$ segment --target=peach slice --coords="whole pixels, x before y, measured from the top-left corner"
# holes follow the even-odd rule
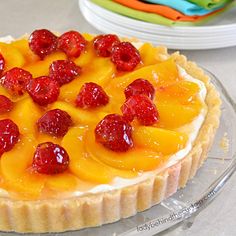
[[[89,33],[84,33],[82,34],[84,38],[88,41],[92,41],[95,36]]]
[[[19,39],[12,42],[11,45],[18,49],[24,57],[26,61],[27,64],[36,62],[37,61],[41,59],[37,56],[37,55],[33,53],[29,47],[29,44],[27,39],[25,38],[21,38],[23,39]]]
[[[4,188],[5,186],[5,182],[1,172],[1,167],[0,170],[0,188]]]
[[[112,172],[113,174],[114,172],[114,176],[116,176],[124,178],[133,178],[138,176],[138,171],[137,171],[133,169],[131,170],[119,169],[112,167],[110,167],[110,168]]]
[[[157,102],[159,98],[160,99],[164,100],[170,98],[172,98],[179,101],[180,103],[185,104],[191,103],[197,96],[200,90],[200,88],[198,84],[193,82],[187,81],[180,81],[176,83],[168,86],[158,88],[156,92],[156,96]]]
[[[122,94],[121,94],[118,96],[114,94],[109,93],[109,94],[107,93],[109,97],[109,103],[105,106],[101,107],[98,109],[97,109],[96,113],[100,119],[96,121],[98,122],[97,123],[107,115],[110,114],[122,114],[121,111],[121,106],[124,104],[125,100],[125,96]]]
[[[154,47],[152,44],[148,43],[144,43],[139,50],[142,60],[142,61],[145,66],[150,65],[157,64],[155,63],[160,63],[160,59],[159,50],[161,50],[157,47]]]
[[[8,92],[4,87],[0,85],[0,94],[5,96],[11,99],[11,96]]]
[[[76,58],[74,61],[75,64],[83,68],[85,66],[92,61],[94,54],[89,51],[87,51],[83,53],[79,56],[81,57]]]
[[[162,164],[163,158],[157,152],[150,150],[139,148],[134,148],[124,153],[114,152],[106,148],[100,144],[96,142],[93,133],[89,132],[87,133],[85,141],[86,145],[86,149],[89,154],[98,160],[112,167],[124,170],[143,171],[153,170]]]
[[[135,128],[133,132],[133,136],[134,144],[138,146],[139,147],[145,147],[149,149],[151,149],[163,155],[169,155],[177,152],[185,147],[188,139],[187,135],[183,133],[167,130],[153,127],[141,126],[140,126]]]
[[[32,162],[32,159],[34,151],[34,146],[36,146],[36,141],[30,136],[21,136],[21,140],[17,143],[11,151],[7,152],[4,153],[1,157],[1,171],[3,175],[6,179],[10,179],[12,180],[17,178],[21,176],[24,171],[29,167]]]
[[[170,100],[160,101],[155,101],[156,106],[159,113],[159,115],[160,119],[156,126],[163,128],[172,129],[180,127],[188,123],[192,122],[197,115],[199,115],[200,111],[204,108],[203,104],[199,100],[195,100],[195,102],[187,105],[183,105],[179,103],[179,102],[172,99],[168,99]]]
[[[81,67],[82,67],[82,68],[90,63],[91,63],[96,55],[95,54],[95,50],[94,52],[92,43],[88,43],[88,45],[86,47],[86,51],[82,53],[79,57],[74,60],[75,64],[76,64]]]
[[[36,145],[36,141],[30,136],[21,136],[21,139],[15,146],[12,150],[3,154],[0,160],[1,164],[1,172],[3,177],[6,181],[13,189],[17,191],[25,194],[29,194],[33,196],[38,196],[41,192],[44,186],[44,177],[40,175],[35,173],[31,173],[28,169],[31,165],[34,152],[34,148]]]
[[[7,181],[6,183],[7,187],[10,191],[11,193],[13,192],[17,194],[10,195],[17,198],[19,195],[20,200],[24,199],[24,198],[28,200],[31,199],[38,199],[41,194],[43,190],[45,185],[45,181],[46,177],[36,173],[31,173],[31,171],[30,170],[26,170],[26,172],[22,174],[23,175],[14,181]]]
[[[63,173],[61,174],[60,174],[48,176],[47,177],[46,181],[45,186],[48,187],[53,190],[60,191],[70,191],[75,190],[78,185],[78,181],[77,177],[69,173]]]
[[[11,117],[15,122],[18,126],[21,134],[35,134],[36,130],[36,125],[35,125],[37,121],[41,116],[42,114],[40,110],[37,105],[33,102],[31,98],[28,97],[16,103],[13,109],[10,114]]]
[[[60,138],[53,136],[43,133],[37,132],[36,136],[37,140],[38,143],[51,142],[55,144],[56,144],[60,145],[61,143],[62,138]]]
[[[114,70],[114,66],[112,63],[109,58],[94,58],[92,62],[84,69],[82,67],[82,73],[78,78],[67,84],[61,87],[61,89],[59,99],[65,101],[70,102],[74,102],[83,84],[87,82],[94,82],[98,84],[103,87],[106,83],[110,81],[115,69]]]
[[[67,112],[71,117],[74,123],[77,124],[91,124],[96,123],[96,122],[98,119],[96,115],[97,114],[92,111],[89,111],[76,107],[71,104],[64,102],[58,101],[54,103],[53,104],[51,108],[52,109],[60,109]]]
[[[115,91],[116,95],[118,93],[122,93],[127,86],[131,83],[138,78],[143,78],[147,80],[151,83],[152,83],[154,87],[166,86],[177,82],[181,80],[183,80],[179,75],[177,67],[173,59],[169,59],[161,63],[153,65],[143,67],[132,72],[126,74],[120,77],[117,77],[113,79],[107,87],[107,91],[111,91],[109,92]]]
[[[66,54],[62,52],[55,52],[45,57],[43,61],[38,61],[34,63],[28,65],[22,68],[28,71],[32,74],[34,78],[37,77],[41,76],[45,76],[49,74],[49,67],[53,61],[60,60],[66,60],[67,58]]]
[[[156,90],[156,95],[154,101],[157,107],[160,116],[160,120],[157,125],[158,127],[167,128],[171,129],[180,127],[190,122],[200,113],[201,109],[204,109],[204,105],[198,96],[200,90],[199,85],[193,82],[187,81],[180,81],[176,83],[168,86],[164,86],[160,87]]]
[[[88,128],[84,127],[72,127],[67,133],[64,137],[62,141],[62,145],[67,151],[69,155],[70,159],[69,169],[73,174],[82,179],[85,180],[93,182],[102,183],[108,183],[112,180],[113,176],[108,167],[105,166],[91,159],[89,155],[85,153],[84,146],[84,136]]]
[[[14,96],[14,95],[9,93],[7,89],[5,88],[0,84],[0,94],[5,96],[9,98],[11,101],[16,102],[17,102],[24,99],[29,95],[27,94],[26,93],[20,96]]]
[[[14,67],[21,67],[25,64],[25,60],[23,56],[19,50],[10,44],[5,44],[7,43],[0,42],[0,52],[3,56],[5,60],[6,64],[6,66],[5,70],[8,70]]]

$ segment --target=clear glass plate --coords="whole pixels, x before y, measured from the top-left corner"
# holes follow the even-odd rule
[[[118,222],[104,225],[100,227],[90,228],[78,231],[53,234],[44,234],[44,236],[102,236],[106,235],[119,236],[144,235],[153,235],[161,232],[165,230],[171,230],[176,224],[188,221],[192,224],[195,215],[200,213],[210,202],[214,200],[222,189],[224,185],[234,172],[236,169],[236,125],[236,106],[220,82],[213,74],[206,70],[204,72],[211,77],[212,82],[217,88],[220,93],[222,101],[222,115],[219,129],[218,129],[214,143],[207,160],[199,170],[194,178],[188,182],[187,186],[176,193],[161,203],[148,210],[139,213],[132,217],[118,221]],[[229,147],[227,151],[221,147],[222,137],[229,141]],[[15,236],[20,235],[15,233],[1,233],[1,236]],[[40,234],[26,234],[34,236]]]

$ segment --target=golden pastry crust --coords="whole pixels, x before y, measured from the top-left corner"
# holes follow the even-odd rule
[[[66,199],[24,201],[20,200],[14,200],[7,198],[0,198],[0,231],[31,232],[60,232],[70,230],[76,230],[88,227],[98,226],[107,223],[114,222],[122,218],[133,216],[138,212],[149,208],[175,193],[179,188],[183,188],[189,179],[193,178],[197,170],[203,163],[207,157],[207,154],[213,142],[215,133],[219,125],[220,111],[220,105],[221,103],[219,95],[214,86],[210,83],[209,79],[195,63],[187,61],[185,57],[176,53],[169,55],[165,47],[159,47],[159,54],[158,58],[161,62],[169,57],[174,58],[177,64],[184,68],[190,75],[204,82],[207,89],[206,103],[208,107],[206,118],[190,153],[184,158],[176,164],[166,169],[161,173],[140,183],[117,190]]]

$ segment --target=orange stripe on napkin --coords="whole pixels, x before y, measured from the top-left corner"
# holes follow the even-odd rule
[[[189,16],[185,15],[180,12],[173,9],[167,6],[154,4],[150,4],[142,2],[141,2],[138,0],[128,0],[130,1],[124,0],[112,0],[126,6],[134,9],[152,13],[155,13],[170,19],[176,21],[189,21],[194,22],[209,16],[210,15],[215,13],[216,11],[213,12],[209,14],[201,16]]]

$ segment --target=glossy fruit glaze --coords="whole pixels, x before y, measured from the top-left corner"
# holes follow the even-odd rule
[[[43,37],[47,37],[45,43],[42,38],[35,38],[40,32],[33,33],[29,39],[22,38],[9,43],[0,42],[0,71],[1,75],[0,98],[0,122],[12,121],[14,139],[10,149],[1,149],[0,166],[0,188],[7,191],[12,198],[35,199],[63,196],[64,192],[85,191],[99,184],[111,184],[115,177],[133,178],[145,171],[155,170],[165,164],[171,156],[185,147],[188,141],[188,134],[176,131],[178,128],[192,122],[199,114],[204,105],[199,96],[200,89],[198,84],[188,81],[181,77],[174,59],[169,59],[162,62],[158,59],[158,50],[148,43],[143,44],[137,51],[130,43],[122,42],[114,35],[94,37],[88,34],[80,34],[73,31],[68,32],[59,37],[43,31]],[[0,148],[5,146],[1,143],[4,137],[2,132],[0,139]],[[20,130],[18,135],[14,124]],[[25,80],[21,79],[23,73]]]

